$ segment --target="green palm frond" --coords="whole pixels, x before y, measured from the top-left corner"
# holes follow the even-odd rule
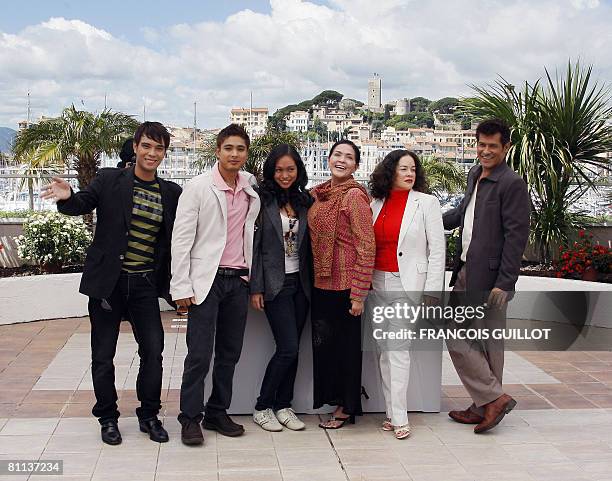
[[[16,160],[26,164],[33,168],[48,167],[58,169],[63,166],[76,168],[80,189],[89,184],[95,175],[101,154],[113,155],[119,152],[124,138],[132,135],[139,124],[133,117],[122,113],[105,110],[99,114],[78,110],[73,105],[63,110],[61,116],[51,119],[46,119],[19,132],[16,138],[13,150]]]
[[[433,194],[437,196],[444,192],[449,193],[456,193],[464,190],[466,181],[463,171],[459,168],[455,162],[445,159],[439,159],[432,156],[424,156],[421,160],[422,165],[430,189]]]
[[[569,62],[563,74],[556,73],[554,77],[545,68],[545,82],[526,83],[518,91],[501,77],[493,84],[483,87],[473,86],[475,97],[464,99],[461,108],[479,119],[495,117],[503,119],[511,128],[512,145],[507,157],[508,164],[523,177],[528,184],[533,204],[531,239],[539,248],[544,261],[548,261],[558,245],[566,241],[571,230],[582,227],[588,219],[583,213],[570,212],[571,207],[589,188],[596,188],[593,178],[598,172],[611,170],[610,159],[601,155],[612,150],[612,127],[606,122],[612,115],[612,107],[609,87],[592,80],[592,66],[585,67]]]

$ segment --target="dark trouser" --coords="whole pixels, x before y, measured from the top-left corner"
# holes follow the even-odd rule
[[[299,344],[300,338],[305,322],[309,304],[300,283],[299,273],[285,275],[285,281],[282,289],[273,300],[265,302],[265,311],[271,327],[276,344],[276,350],[267,367],[262,383],[260,394],[255,409],[260,410],[270,408],[276,411],[282,409],[290,407],[293,396],[294,385],[298,364]]]
[[[504,361],[504,340],[489,339],[472,341],[457,339],[450,339],[446,341],[449,353],[458,375],[473,401],[470,410],[480,415],[484,415],[484,405],[495,400],[503,394],[502,384]],[[480,320],[474,320],[469,327],[477,329],[503,329],[506,325],[506,313],[507,305],[500,309],[487,309],[485,317]],[[463,294],[466,290],[466,274],[464,266],[458,274],[452,297],[459,300],[459,305],[463,304],[468,305],[472,304],[469,293]],[[475,293],[476,297],[481,293]]]
[[[214,348],[214,361],[212,379],[212,392],[206,405],[206,415],[212,417],[224,414],[230,405],[232,396],[232,387],[234,371],[241,354],[248,307],[248,287],[246,282],[237,276],[224,276],[217,274],[205,300],[200,305],[192,305],[189,309],[186,340],[188,351],[185,361],[181,388],[179,421],[186,419],[201,420],[204,407],[204,380],[208,373]]]
[[[314,288],[313,292],[312,309],[313,360],[313,383],[314,409],[319,408],[325,404],[343,407],[344,414],[362,415],[361,394],[361,378],[362,362],[361,339],[361,316],[353,316],[348,312],[351,307],[350,290],[334,291]]]
[[[162,380],[162,353],[164,345],[164,334],[161,319],[157,291],[152,282],[152,273],[140,274],[132,274],[122,273],[110,297],[106,302],[90,297],[88,305],[91,327],[92,373],[96,402],[92,410],[93,415],[99,418],[100,422],[118,419],[117,394],[115,386],[115,372],[113,363],[122,318],[129,317],[138,347],[140,363],[136,386],[137,394],[141,406],[135,410],[139,419],[147,419],[157,416],[161,407],[160,401]]]

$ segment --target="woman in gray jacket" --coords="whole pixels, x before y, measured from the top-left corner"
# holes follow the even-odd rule
[[[307,211],[313,201],[306,189],[308,180],[304,164],[295,148],[287,144],[280,144],[271,151],[263,166],[263,179],[258,190],[262,203],[255,234],[250,290],[252,307],[266,312],[276,344],[276,350],[267,367],[253,416],[254,422],[267,431],[281,431],[284,426],[292,430],[300,430],[306,426],[298,419],[291,407],[298,360],[299,344],[301,334],[309,308],[311,289],[311,259],[307,220]]]

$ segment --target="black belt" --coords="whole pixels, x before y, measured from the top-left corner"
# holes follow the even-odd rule
[[[249,274],[249,269],[245,268],[233,268],[219,267],[217,271],[217,274],[223,276],[229,277],[240,276],[248,276]]]

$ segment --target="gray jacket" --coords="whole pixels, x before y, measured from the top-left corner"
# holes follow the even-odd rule
[[[466,289],[472,291],[488,291],[495,287],[508,291],[513,291],[519,274],[522,257],[528,240],[530,221],[530,199],[527,186],[523,179],[503,161],[489,175],[480,181],[476,199],[472,236],[465,263]],[[469,170],[466,193],[458,207],[447,212],[442,216],[445,229],[463,228],[466,209],[483,168],[478,165]],[[460,258],[462,251],[460,236],[450,286],[454,285],[457,275],[463,264]]]
[[[263,293],[265,302],[273,300],[283,287],[285,276],[285,251],[280,212],[276,202],[268,203],[262,201],[261,210],[256,225],[254,240],[253,262],[250,279],[250,294]],[[306,208],[299,208],[297,212],[299,220],[297,237],[299,260],[299,275],[305,295],[310,301],[312,285],[312,259],[308,229]]]

